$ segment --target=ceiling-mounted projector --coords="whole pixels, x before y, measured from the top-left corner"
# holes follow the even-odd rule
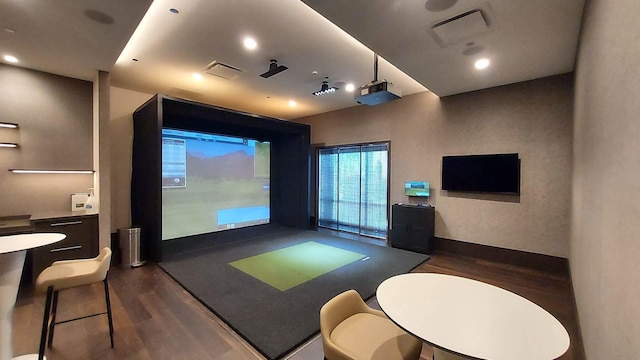
[[[362,86],[356,91],[355,98],[356,102],[360,104],[364,104],[372,106],[401,98],[401,91],[394,86],[393,84],[386,81],[378,81],[378,55],[374,53],[374,80],[370,83]]]
[[[359,88],[355,96],[355,100],[360,104],[365,104],[371,106],[376,105],[401,98],[402,95],[400,90],[394,85],[386,81],[380,81],[378,82],[374,82],[363,86]]]

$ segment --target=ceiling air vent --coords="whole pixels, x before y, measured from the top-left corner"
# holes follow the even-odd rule
[[[443,47],[468,39],[480,34],[490,31],[489,23],[481,10],[473,10],[440,22],[432,26],[432,31],[437,42]]]
[[[232,80],[236,78],[241,74],[242,70],[229,65],[224,64],[216,61],[213,61],[206,67],[205,72],[211,75],[217,76],[228,80]]]

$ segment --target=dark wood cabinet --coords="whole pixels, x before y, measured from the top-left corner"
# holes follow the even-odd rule
[[[35,232],[53,232],[62,233],[66,235],[65,239],[50,245],[31,250],[31,259],[32,263],[31,272],[31,281],[35,281],[40,272],[50,265],[55,261],[69,259],[88,258],[97,256],[98,252],[98,215],[89,215],[85,216],[77,216],[69,217],[32,220]]]
[[[422,206],[399,204],[394,204],[392,207],[392,227],[390,233],[390,243],[392,247],[428,254],[430,254],[432,249],[434,234],[435,208],[431,206]]]

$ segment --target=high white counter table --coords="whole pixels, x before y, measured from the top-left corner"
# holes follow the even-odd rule
[[[565,353],[569,346],[569,335],[561,323],[548,312],[536,304],[516,294],[498,287],[478,281],[455,276],[430,273],[411,273],[392,277],[381,283],[377,290],[377,301],[386,315],[402,328],[434,346],[435,360],[453,359],[534,360],[555,359]]]
[[[13,358],[12,341],[12,317],[25,259],[26,250],[47,245],[63,240],[67,236],[57,233],[33,233],[31,234],[25,234],[4,236],[0,236],[0,360],[8,360]],[[32,358],[37,360],[37,355],[25,355],[15,359],[25,360]]]

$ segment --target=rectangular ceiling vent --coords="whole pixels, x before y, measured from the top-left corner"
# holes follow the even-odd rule
[[[228,80],[232,80],[238,77],[243,71],[232,66],[221,63],[222,62],[213,61],[206,67],[205,72],[211,75],[217,76]]]
[[[439,22],[432,26],[432,31],[437,42],[443,47],[473,38],[475,36],[490,31],[490,24],[481,10],[472,10],[449,19]]]

